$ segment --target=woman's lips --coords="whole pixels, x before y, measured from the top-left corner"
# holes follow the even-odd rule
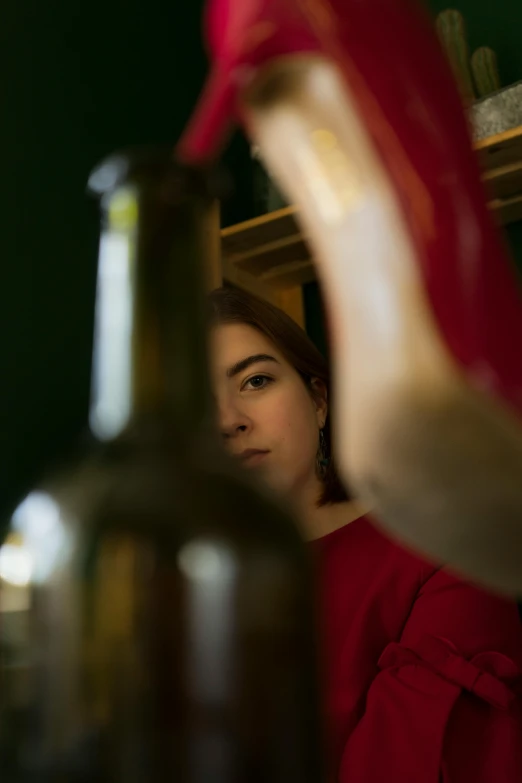
[[[252,449],[248,449],[243,451],[239,456],[244,465],[250,466],[254,466],[258,464],[263,461],[265,457],[269,454],[269,451],[264,450]]]

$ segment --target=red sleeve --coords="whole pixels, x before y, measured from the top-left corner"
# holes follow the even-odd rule
[[[417,597],[399,643],[388,644],[379,661],[379,672],[368,692],[365,713],[347,743],[341,760],[340,783],[505,783],[522,782],[522,712],[520,690],[522,670],[522,628],[515,604],[493,596],[459,581],[443,571],[439,571],[427,581]]]

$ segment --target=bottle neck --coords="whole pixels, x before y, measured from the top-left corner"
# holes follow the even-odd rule
[[[132,422],[147,418],[164,418],[179,436],[193,437],[212,420],[212,399],[209,386],[204,312],[202,226],[212,202],[201,199],[170,199],[168,177],[159,180],[121,185],[103,198],[104,218],[100,246],[96,310],[96,322],[90,423],[95,436],[103,440],[110,440],[120,435]]]

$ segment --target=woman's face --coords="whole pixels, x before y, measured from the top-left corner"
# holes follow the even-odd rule
[[[280,352],[262,333],[247,325],[234,324],[214,327],[211,337],[211,352],[213,385],[218,407],[220,428],[227,449],[241,460],[246,467],[259,471],[271,487],[294,496],[301,492],[320,491],[316,472],[316,459],[319,442],[319,431],[324,425],[326,417],[326,391],[320,381],[314,381],[314,399],[295,369],[287,362]]]

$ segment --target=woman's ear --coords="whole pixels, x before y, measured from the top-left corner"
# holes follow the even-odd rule
[[[315,377],[311,379],[311,391],[316,410],[318,423],[320,430],[324,427],[326,421],[328,410],[328,394],[326,384],[320,379]]]

